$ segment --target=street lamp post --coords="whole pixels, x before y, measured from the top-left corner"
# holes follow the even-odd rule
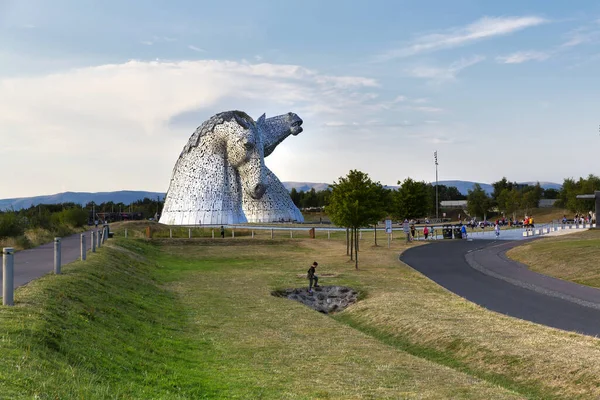
[[[438,164],[437,151],[434,152],[434,157],[436,172],[436,219],[440,220],[439,219],[439,210],[438,191]]]

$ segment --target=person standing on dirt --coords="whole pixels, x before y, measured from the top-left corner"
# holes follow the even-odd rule
[[[316,268],[319,264],[315,261],[309,268],[307,272],[307,277],[309,280],[309,288],[308,292],[312,294],[313,281],[314,283],[314,288],[319,287],[318,282],[318,277],[316,274]]]
[[[223,226],[221,226],[220,229],[221,238],[224,238],[225,236],[225,230]]]

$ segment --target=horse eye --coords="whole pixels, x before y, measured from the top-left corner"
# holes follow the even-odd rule
[[[244,144],[245,149],[248,151],[252,150],[254,147],[255,146],[251,143],[249,142]]]

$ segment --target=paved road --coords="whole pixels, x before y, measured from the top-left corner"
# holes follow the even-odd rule
[[[600,291],[571,283],[554,279],[529,271],[523,266],[506,259],[503,255],[509,244],[499,248],[499,242],[469,241],[439,241],[426,246],[419,246],[408,250],[401,256],[401,260],[447,289],[471,301],[491,310],[522,319],[565,330],[596,336],[600,335]],[[473,268],[464,257],[468,254],[485,273]]]
[[[23,285],[48,273],[53,272],[54,268],[54,243],[49,243],[32,249],[16,252],[14,256],[14,281],[15,288]],[[80,259],[80,234],[76,234],[68,237],[62,238],[61,245],[61,264],[63,265]],[[91,247],[90,232],[86,232],[86,245],[89,250]],[[2,275],[0,272],[0,288],[2,283]]]

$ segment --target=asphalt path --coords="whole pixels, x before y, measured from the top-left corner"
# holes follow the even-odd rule
[[[15,288],[26,284],[31,281],[54,271],[54,243],[52,242],[35,248],[16,252],[14,254],[14,284]],[[80,233],[61,239],[61,266],[80,259]],[[88,250],[91,249],[91,230],[86,233],[86,245]],[[2,284],[2,276],[0,276],[0,288]]]
[[[470,241],[453,241],[436,241],[428,245],[411,248],[401,255],[401,260],[445,288],[483,307],[503,314],[560,329],[596,336],[600,335],[600,304],[592,304],[595,298],[600,299],[600,291],[556,279],[556,285],[549,281],[548,277],[528,271],[521,274],[504,274],[503,268],[512,263],[512,267],[524,269],[525,267],[509,260],[497,251],[498,242]],[[471,266],[465,258],[469,254],[478,254],[477,263],[491,273],[485,273]],[[589,300],[588,306],[578,302],[578,298]]]

